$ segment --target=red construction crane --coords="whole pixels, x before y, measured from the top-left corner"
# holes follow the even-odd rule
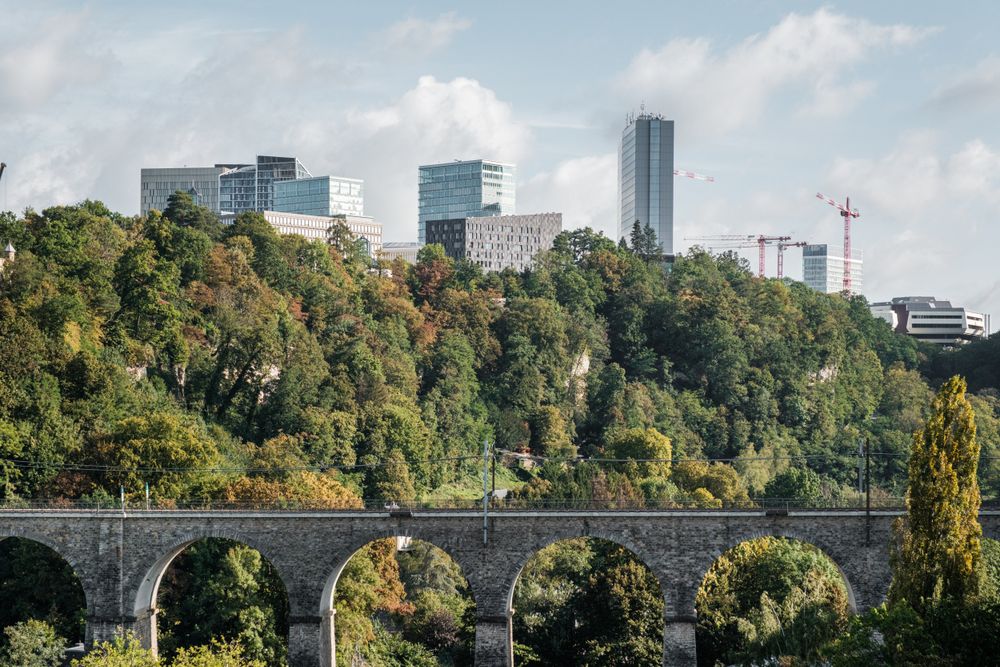
[[[759,256],[758,273],[759,277],[764,277],[765,269],[766,247],[775,243],[782,243],[790,240],[790,236],[746,235],[715,235],[717,236],[685,237],[686,240],[718,241],[725,242],[721,245],[712,244],[710,247],[714,249],[736,249],[757,247]]]
[[[851,251],[850,228],[851,219],[860,217],[858,209],[851,210],[849,196],[846,200],[846,204],[842,205],[832,199],[827,197],[820,193],[817,193],[816,197],[837,208],[844,219],[844,265],[843,290],[848,296],[852,293],[851,276]]]
[[[681,176],[689,178],[696,180],[700,180],[709,182],[713,182],[715,181],[714,177],[700,174],[699,173],[683,170],[678,169],[674,169],[673,173],[676,176]]]
[[[786,248],[793,247],[804,247],[810,243],[803,241],[801,242],[796,242],[792,243],[780,242],[777,245],[777,278],[779,279],[783,278],[783,253]]]

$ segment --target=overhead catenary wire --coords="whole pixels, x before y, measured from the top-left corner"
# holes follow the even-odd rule
[[[217,466],[205,467],[193,466],[133,467],[117,465],[49,462],[0,457],[0,464],[19,469],[52,470],[98,473],[111,473],[120,472],[150,474],[181,473],[248,474],[343,471],[364,470],[386,467],[390,463],[384,460],[362,463],[333,462],[296,466]],[[496,455],[539,462],[613,464],[642,463],[668,463],[672,464],[694,462],[711,463],[774,462],[781,461],[844,460],[858,458],[854,454],[841,453],[759,456],[644,458],[574,457],[555,457],[519,452],[497,448]],[[482,461],[482,455],[464,455],[407,461],[408,466],[467,461]],[[906,458],[910,455],[902,452],[871,452],[871,457]],[[979,461],[1000,460],[1000,456],[989,456],[981,455]]]

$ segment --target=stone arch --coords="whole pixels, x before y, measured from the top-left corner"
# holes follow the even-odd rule
[[[838,558],[833,555],[836,551],[825,544],[824,540],[817,540],[814,535],[807,534],[793,529],[782,529],[780,530],[755,530],[739,534],[707,552],[707,563],[703,562],[699,565],[699,577],[694,588],[695,595],[700,588],[712,565],[726,552],[745,542],[767,537],[788,539],[807,544],[817,549],[832,563],[839,573],[847,594],[849,610],[853,614],[857,614],[859,610],[856,591],[856,584],[841,565]],[[691,605],[694,609],[694,600],[690,600]]]
[[[510,659],[506,664],[512,664],[514,634],[513,630],[514,604],[515,591],[526,566],[541,551],[557,543],[569,540],[590,538],[604,541],[624,549],[650,573],[660,588],[660,601],[662,605],[663,637],[659,639],[663,647],[665,664],[674,664],[673,656],[669,653],[671,605],[675,595],[667,576],[667,571],[663,563],[659,563],[650,552],[651,547],[645,547],[618,531],[610,531],[585,524],[577,528],[565,526],[530,545],[513,560],[505,580],[504,602],[505,614],[507,618],[507,654]]]
[[[268,552],[266,546],[237,531],[211,528],[213,529],[192,531],[170,543],[164,552],[146,569],[142,578],[135,588],[133,607],[132,611],[135,619],[135,632],[144,647],[158,654],[156,617],[157,613],[156,601],[163,576],[177,556],[193,544],[203,540],[220,539],[233,541],[258,551],[276,570],[287,595],[288,583],[276,560]]]
[[[97,594],[92,588],[99,583],[92,577],[90,572],[71,550],[66,549],[64,545],[52,539],[47,535],[33,531],[20,529],[0,530],[0,543],[10,539],[18,539],[38,544],[48,549],[67,565],[75,577],[83,596],[83,607],[88,617],[93,613]],[[86,640],[87,633],[85,630],[84,636]]]
[[[378,540],[403,537],[409,538],[430,544],[447,555],[459,566],[465,579],[470,582],[470,567],[457,551],[448,546],[444,546],[432,536],[416,533],[408,529],[403,531],[395,530],[379,530],[353,540],[346,545],[346,555],[339,558],[333,570],[328,576],[324,584],[320,599],[319,614],[323,615],[334,609],[336,585],[343,571],[352,558],[361,550],[369,544]],[[475,587],[470,585],[470,592],[473,597],[473,602],[478,603]]]
[[[588,527],[583,530],[576,530],[553,536],[548,536],[520,554],[518,559],[512,563],[513,576],[509,578],[505,595],[507,612],[513,611],[513,599],[516,586],[525,566],[540,551],[556,543],[570,539],[587,538],[601,539],[615,544],[626,549],[655,576],[660,586],[665,609],[668,609],[672,600],[669,596],[668,589],[669,584],[656,564],[649,559],[644,549],[631,540],[618,533],[600,529],[593,530]]]
[[[336,664],[336,653],[337,649],[334,625],[336,587],[343,572],[349,562],[366,546],[378,540],[405,537],[431,545],[445,554],[458,565],[462,575],[468,585],[473,604],[478,609],[477,591],[470,578],[471,564],[464,560],[458,552],[449,546],[443,546],[435,537],[407,529],[403,530],[381,529],[372,532],[346,543],[343,555],[337,560],[333,569],[325,580],[319,602],[319,616],[321,623],[319,638],[319,663],[321,667],[331,667]]]

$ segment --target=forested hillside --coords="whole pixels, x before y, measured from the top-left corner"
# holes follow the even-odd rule
[[[859,442],[870,443],[875,499],[904,494],[911,434],[925,419],[935,385],[974,352],[948,356],[898,335],[870,314],[864,299],[818,294],[798,282],[758,279],[738,256],[691,251],[667,270],[655,258],[586,229],[563,233],[530,272],[485,274],[475,265],[448,259],[440,246],[424,246],[414,267],[400,261],[373,266],[344,228],[332,228],[329,245],[277,234],[260,215],[243,214],[229,227],[179,193],[164,213],[124,217],[95,202],[0,217],[0,240],[11,240],[19,254],[0,274],[0,498],[111,501],[122,486],[130,503],[143,500],[147,483],[153,502],[167,505],[195,499],[249,503],[299,503],[322,507],[354,507],[366,500],[445,502],[480,497],[483,440],[494,442],[498,451],[529,453],[534,466],[502,457],[498,478],[511,503],[569,499],[632,504],[744,504],[769,498],[808,503],[857,504]],[[392,626],[415,642],[428,635],[410,601],[417,595],[450,619],[450,635],[421,651],[461,663],[469,648],[468,594],[454,572],[440,585],[427,584],[389,546],[373,546],[357,560],[355,577],[390,581],[381,588],[359,585],[354,597],[337,596],[349,616],[337,628],[367,646]],[[986,499],[1000,494],[1000,400],[994,387],[1000,371],[992,355],[972,396],[982,449],[980,483]],[[205,558],[193,547],[167,591],[198,590]],[[227,544],[231,576],[268,579],[267,567]],[[579,555],[629,571],[614,548],[596,547]],[[564,641],[544,636],[522,653],[541,662]],[[280,661],[280,640],[264,638],[255,656]],[[574,579],[556,556],[538,576]],[[540,608],[556,603],[528,590],[520,596]],[[280,610],[261,623],[280,626]],[[526,633],[545,634],[526,617]],[[384,639],[379,650],[404,650]],[[168,610],[183,625],[191,615]],[[74,624],[58,615],[66,635]],[[265,584],[259,597],[275,595]]]

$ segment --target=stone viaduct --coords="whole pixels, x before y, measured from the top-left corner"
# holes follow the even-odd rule
[[[665,604],[663,665],[695,666],[695,595],[708,568],[721,553],[745,540],[767,535],[791,537],[817,546],[835,562],[843,575],[853,609],[860,612],[883,601],[890,581],[887,546],[896,512],[843,510],[766,511],[762,510],[560,511],[498,510],[490,514],[485,547],[482,513],[468,510],[386,511],[182,511],[0,510],[0,538],[19,537],[38,541],[57,551],[76,571],[87,598],[87,645],[111,638],[119,628],[134,631],[148,647],[156,648],[156,600],[159,581],[174,557],[195,540],[214,537],[236,540],[260,551],[276,568],[284,582],[290,606],[289,663],[293,667],[327,667],[334,664],[334,593],[338,577],[352,555],[371,540],[404,535],[434,544],[456,560],[468,580],[476,605],[476,665],[507,667],[513,664],[511,623],[513,591],[520,571],[536,551],[558,540],[582,536],[601,537],[628,548],[651,569],[660,582]],[[1000,511],[983,511],[981,519],[986,537],[1000,537]]]

